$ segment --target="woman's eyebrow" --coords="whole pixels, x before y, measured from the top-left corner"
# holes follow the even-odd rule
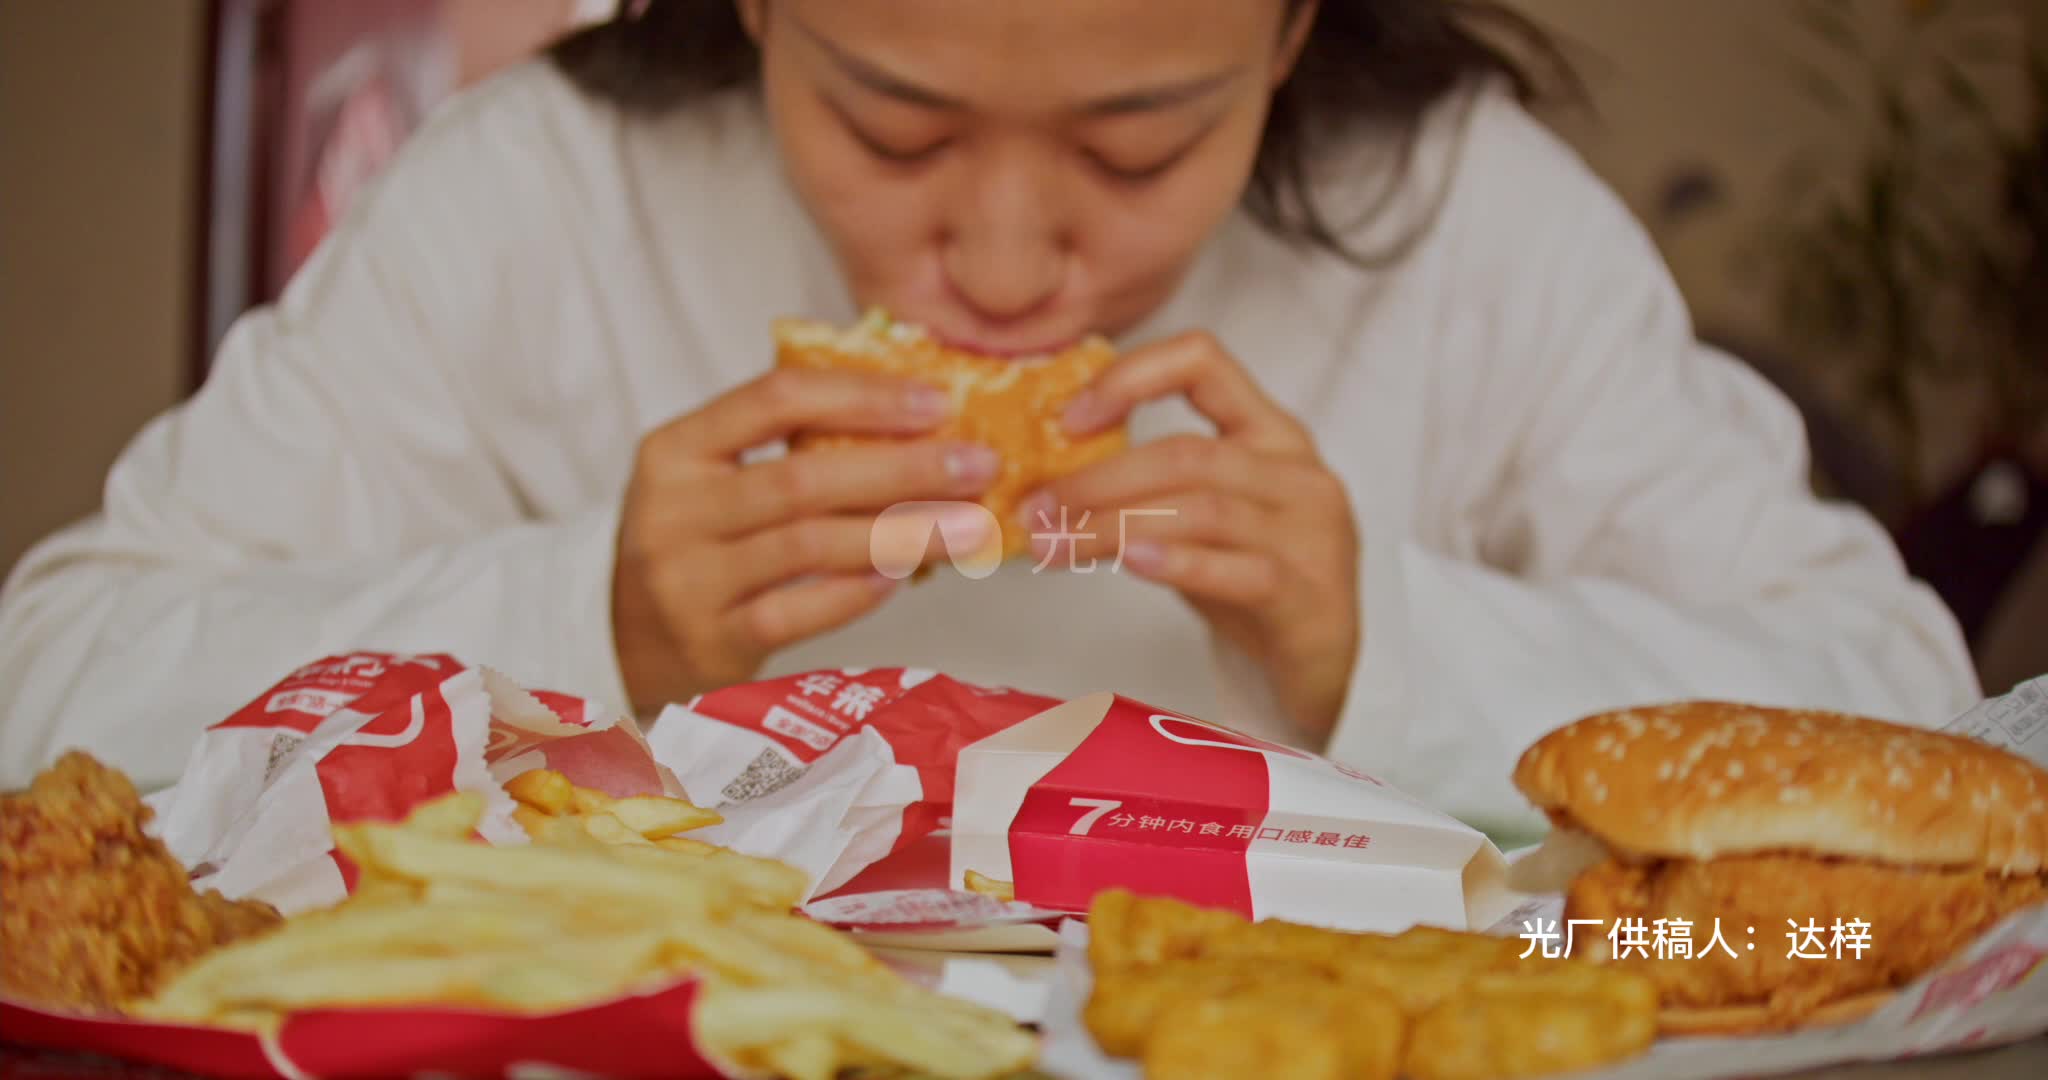
[[[870,90],[913,104],[939,109],[956,110],[965,108],[964,102],[901,77],[846,51],[799,21],[792,20],[805,37],[825,52],[844,73]]]
[[[1118,115],[1157,110],[1193,101],[1219,90],[1240,76],[1242,68],[1235,67],[1216,72],[1117,92],[1083,102],[1074,109],[1078,112],[1095,115]],[[921,85],[847,51],[798,22],[801,32],[824,51],[845,74],[870,90],[915,105],[944,110],[965,110],[968,102]]]
[[[1237,79],[1243,69],[1234,67],[1205,75],[1122,91],[1084,102],[1077,111],[1098,115],[1114,115],[1150,111],[1187,103],[1212,94]]]

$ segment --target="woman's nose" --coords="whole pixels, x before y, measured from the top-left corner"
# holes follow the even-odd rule
[[[1017,160],[991,162],[962,191],[942,238],[943,268],[955,293],[980,315],[992,321],[1013,320],[1036,311],[1060,290],[1071,245],[1049,179],[1037,175],[1026,163]]]

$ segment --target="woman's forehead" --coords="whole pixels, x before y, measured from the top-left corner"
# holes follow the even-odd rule
[[[1181,88],[1262,62],[1276,44],[1284,0],[780,0],[794,30],[813,41],[831,61],[868,81],[891,81],[970,105],[1029,101],[1073,107]]]

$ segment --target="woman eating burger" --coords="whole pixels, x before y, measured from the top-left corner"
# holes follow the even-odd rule
[[[1868,516],[1811,494],[1800,416],[1757,374],[1701,344],[1658,253],[1622,202],[1523,108],[1542,40],[1493,4],[1421,0],[640,0],[444,107],[273,305],[246,314],[221,346],[204,389],[145,428],[112,469],[101,510],[24,558],[0,601],[0,786],[16,786],[67,746],[84,746],[151,788],[176,776],[195,733],[304,660],[353,648],[441,651],[644,711],[756,674],[905,663],[1061,695],[1111,688],[1364,767],[1483,827],[1511,832],[1541,823],[1505,779],[1523,746],[1570,718],[1641,701],[1708,695],[1930,723],[1979,696],[1958,627]],[[877,514],[903,503],[973,503],[1005,470],[1001,452],[934,432],[953,408],[944,389],[887,371],[775,366],[770,327],[788,315],[848,326],[873,307],[948,349],[1017,363],[1101,335],[1119,355],[1044,421],[1079,440],[1127,424],[1130,444],[1018,494],[1034,547],[987,576],[881,574],[870,546]],[[827,453],[775,453],[793,435],[876,436]],[[966,507],[939,523],[963,544],[993,527]]]

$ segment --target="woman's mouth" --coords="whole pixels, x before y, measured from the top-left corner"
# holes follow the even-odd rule
[[[1006,360],[1019,360],[1051,355],[1061,352],[1079,340],[1078,336],[1059,339],[1040,339],[1034,342],[1005,341],[997,339],[956,336],[941,332],[934,335],[944,344],[955,349]]]

